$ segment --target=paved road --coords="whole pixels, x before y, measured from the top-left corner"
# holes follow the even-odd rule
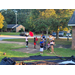
[[[4,35],[0,35],[0,40],[7,39],[14,39],[21,38],[25,38],[25,36],[14,36]],[[33,38],[37,36],[39,38],[41,37],[38,35],[36,35],[32,37],[30,36],[27,38]],[[62,39],[67,39],[67,37],[63,36],[65,37],[58,37]],[[49,36],[46,37],[49,38]],[[69,38],[72,39],[72,37]],[[55,36],[55,38],[56,38],[56,37]]]

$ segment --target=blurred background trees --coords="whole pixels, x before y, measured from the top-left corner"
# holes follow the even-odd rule
[[[5,20],[3,24],[4,24],[4,28],[6,28],[6,25],[9,24],[16,24],[16,17],[15,13],[17,10],[17,22],[18,24],[22,24],[26,29],[26,31],[33,31],[35,33],[42,33],[40,32],[45,33],[46,33],[46,31],[49,33],[56,32],[57,34],[57,38],[58,36],[58,32],[60,31],[64,31],[62,30],[67,31],[72,28],[70,27],[68,27],[68,22],[72,15],[75,9],[2,9],[1,11],[0,9],[0,13],[4,16]]]
[[[3,26],[4,21],[4,17],[0,12],[0,32],[1,30],[2,29],[4,25]]]

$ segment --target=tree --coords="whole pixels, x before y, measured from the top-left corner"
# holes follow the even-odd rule
[[[58,36],[55,38],[59,38],[58,34],[61,29],[63,30],[65,30],[63,29],[67,27],[68,29],[68,22],[70,18],[73,13],[74,10],[68,9],[59,9],[55,10],[57,15],[56,19],[59,20],[60,25],[58,25],[58,28],[56,32],[58,33],[56,35]]]
[[[40,10],[40,17],[45,18],[43,19],[47,20],[47,22],[51,25],[47,27],[49,28],[47,29],[50,29],[50,31],[55,31],[56,33],[56,38],[59,38],[58,34],[60,30],[64,30],[65,27],[69,28],[68,27],[68,25],[67,24],[70,18],[73,13],[74,10],[72,9],[46,9],[46,10],[41,12]],[[49,19],[50,23],[48,21]]]
[[[56,14],[54,9],[47,9],[43,11],[41,11],[43,12],[39,11],[40,13],[40,17],[44,19],[45,20],[46,28],[44,29],[47,33],[48,36],[48,32],[50,28],[51,29],[52,22],[52,18],[56,17]]]
[[[28,24],[29,30],[34,31],[35,31],[35,27],[34,20],[36,20],[39,16],[39,10],[35,9],[31,9],[31,11],[27,18],[26,22],[28,22]]]
[[[43,34],[47,27],[47,25],[46,20],[42,19],[38,19],[34,21],[35,28],[36,32],[42,31],[42,35]]]
[[[4,25],[2,29],[2,31],[7,31],[7,24],[5,20],[3,24]]]
[[[29,25],[27,21],[26,22],[28,15],[29,15],[31,10],[29,9],[2,9],[4,10],[0,10],[1,13],[2,11],[2,14],[5,18],[6,23],[9,24],[15,24],[16,22],[16,18],[15,13],[17,10],[17,22],[18,24],[22,24],[26,29],[28,32],[29,26]]]
[[[5,20],[7,23],[8,24],[15,24],[16,23],[15,20],[16,20],[15,13],[12,9],[7,9],[5,10],[1,10],[3,17],[4,15]]]
[[[2,29],[4,25],[3,26],[4,21],[4,17],[0,12],[0,29]]]

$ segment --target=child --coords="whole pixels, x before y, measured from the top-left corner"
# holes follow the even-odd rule
[[[51,52],[49,53],[54,53],[54,44],[55,44],[53,40],[51,40],[50,44],[51,48]]]
[[[34,36],[34,47],[36,50],[36,38]]]
[[[44,46],[43,47],[45,51],[46,49],[46,37],[44,40]]]
[[[38,38],[36,36],[36,41],[38,41]]]
[[[51,51],[50,50],[50,42],[48,42],[47,47],[48,45],[47,50]]]
[[[38,38],[36,37],[34,37],[34,47],[36,50],[36,44],[38,40]]]
[[[26,47],[28,47],[28,35],[26,35]]]
[[[41,39],[40,44],[40,54],[43,54],[43,39]]]

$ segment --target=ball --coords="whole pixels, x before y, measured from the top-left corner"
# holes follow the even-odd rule
[[[4,55],[6,55],[5,51],[3,54]]]

